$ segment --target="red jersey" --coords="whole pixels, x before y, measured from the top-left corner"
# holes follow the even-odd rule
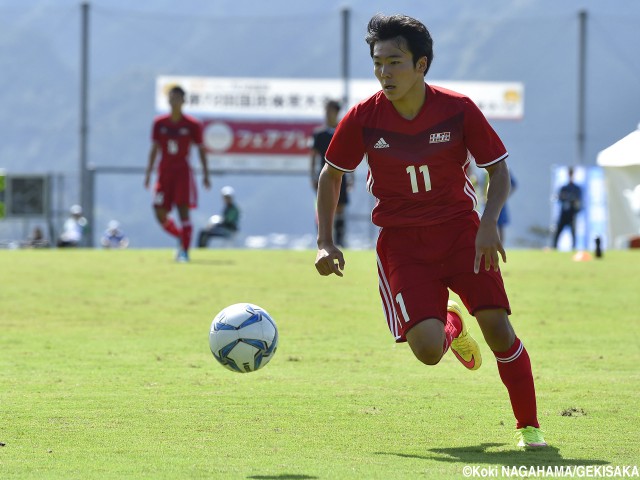
[[[189,165],[189,157],[190,149],[192,144],[199,145],[203,144],[203,131],[202,124],[196,118],[183,114],[182,118],[177,122],[172,121],[170,114],[159,116],[154,120],[152,132],[152,140],[160,146],[161,152],[160,170],[168,168],[184,167]]]
[[[326,154],[325,160],[334,168],[347,172],[355,170],[364,157],[368,164],[367,189],[377,200],[372,213],[372,222],[381,227],[427,226],[441,224],[452,219],[474,214],[477,199],[472,183],[465,173],[472,156],[479,167],[486,167],[505,159],[508,154],[502,142],[477,106],[467,96],[439,87],[426,85],[426,98],[421,110],[414,119],[408,120],[402,117],[381,91],[350,109],[338,126]]]

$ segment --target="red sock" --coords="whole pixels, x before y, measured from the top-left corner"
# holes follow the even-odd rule
[[[184,251],[188,251],[190,245],[192,234],[192,226],[191,222],[187,220],[182,222],[182,228],[181,237],[182,247]]]
[[[447,321],[445,325],[445,340],[443,344],[443,356],[445,352],[446,353],[450,346],[453,339],[457,337],[460,334],[462,327],[461,319],[455,314],[451,312],[447,312]]]
[[[497,362],[498,370],[501,378],[508,391],[514,415],[517,421],[516,428],[523,428],[527,426],[539,427],[537,416],[537,411],[535,390],[531,367],[530,359],[526,350],[520,340],[516,337],[515,341],[509,350],[505,352],[494,352]]]
[[[162,225],[162,228],[166,231],[171,235],[178,238],[181,236],[181,232],[177,227],[174,222],[170,217],[167,217],[165,221]]]

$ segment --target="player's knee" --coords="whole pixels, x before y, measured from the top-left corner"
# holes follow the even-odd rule
[[[508,318],[506,311],[502,309],[495,309],[491,310],[484,310],[476,312],[475,315],[484,337],[491,350],[500,352],[508,350],[515,340],[515,333]]]
[[[444,333],[444,327],[441,321],[437,319],[429,319],[419,323],[408,331],[406,337],[412,351],[418,360],[427,365],[433,365],[438,364],[443,355]]]
[[[430,347],[418,349],[414,349],[413,352],[417,359],[421,362],[427,365],[435,365],[439,363],[443,355],[442,346],[441,344],[439,347]]]
[[[162,208],[158,207],[155,207],[154,210],[155,216],[157,220],[161,225],[164,224],[167,219],[168,212]]]

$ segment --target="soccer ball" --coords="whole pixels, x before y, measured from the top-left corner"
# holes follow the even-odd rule
[[[267,311],[256,305],[248,303],[238,303],[225,308],[216,315],[212,322],[209,335],[209,343],[211,351],[216,360],[226,368],[233,371],[242,373],[255,371],[265,366],[275,354],[278,343],[278,331],[275,323]]]

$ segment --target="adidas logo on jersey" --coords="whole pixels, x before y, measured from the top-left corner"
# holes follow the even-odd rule
[[[375,149],[388,148],[391,146],[381,137],[378,141],[374,146]]]
[[[429,142],[430,144],[435,143],[441,143],[450,141],[450,132],[440,132],[442,133],[437,133],[431,134],[429,138]]]

